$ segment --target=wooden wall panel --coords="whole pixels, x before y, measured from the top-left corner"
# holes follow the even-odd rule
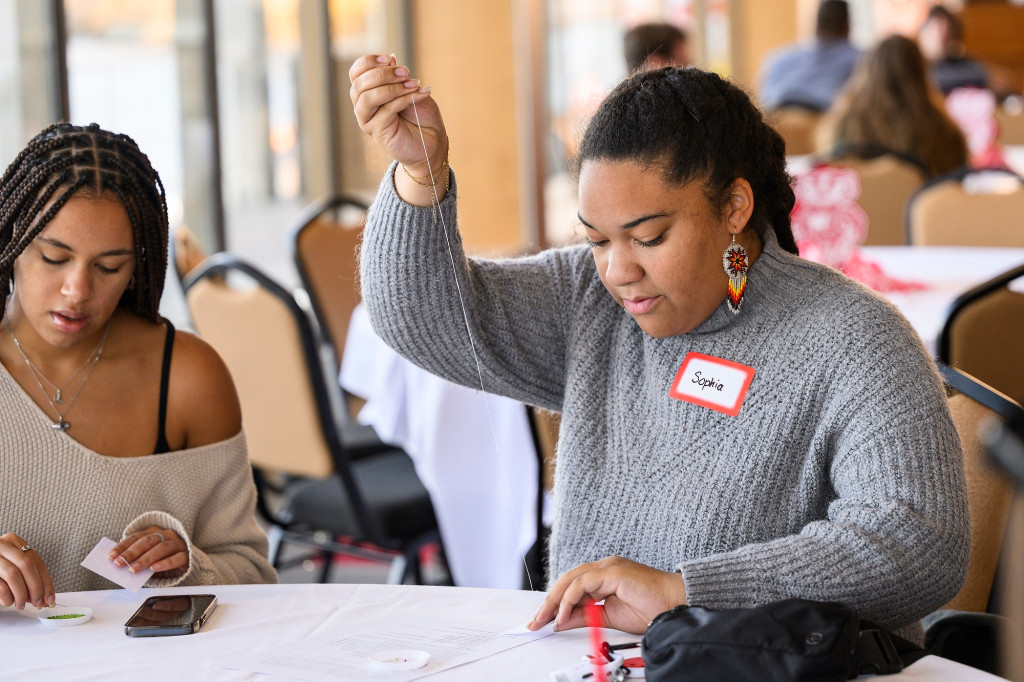
[[[964,28],[964,43],[968,54],[996,65],[1007,67],[1011,76],[1009,88],[1019,93],[1024,87],[1024,18],[1024,6],[992,1],[980,2],[966,2],[961,14]]]
[[[415,77],[433,88],[433,95],[441,108],[451,142],[450,163],[458,175],[460,227],[469,253],[485,255],[510,254],[521,250],[523,240],[520,234],[517,115],[513,46],[512,3],[471,0],[416,0],[413,4],[412,21]]]

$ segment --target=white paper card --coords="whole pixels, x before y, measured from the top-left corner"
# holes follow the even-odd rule
[[[109,552],[118,543],[104,536],[81,563],[82,566],[102,576],[131,591],[136,592],[144,585],[153,573],[152,569],[148,568],[134,574],[126,567],[121,567],[115,564],[109,557]]]
[[[509,636],[526,637],[534,639],[539,639],[554,634],[554,620],[547,624],[538,630],[534,631],[529,630],[526,626],[520,626],[512,628],[501,633],[503,635]]]
[[[541,631],[528,638],[504,635],[505,627],[494,623],[439,618],[431,615],[416,615],[402,618],[400,623],[394,620],[364,621],[343,626],[290,643],[284,642],[278,650],[261,650],[223,662],[220,667],[314,682],[365,682],[369,679],[377,679],[370,666],[370,654],[377,651],[395,649],[412,649],[428,652],[429,658],[424,666],[418,669],[379,674],[389,682],[409,682],[522,645],[551,634]]]

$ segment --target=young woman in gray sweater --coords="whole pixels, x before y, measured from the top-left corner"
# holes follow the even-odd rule
[[[554,619],[558,629],[582,626],[585,599],[602,600],[608,626],[641,633],[656,614],[682,602],[715,608],[746,607],[794,596],[850,603],[865,617],[911,636],[921,635],[916,621],[954,596],[964,579],[969,551],[967,505],[960,447],[937,373],[916,334],[890,304],[837,272],[798,258],[789,223],[793,200],[782,141],[743,92],[711,72],[670,68],[638,74],[613,89],[589,124],[579,150],[579,217],[589,244],[506,261],[466,258],[456,231],[456,177],[447,165],[448,138],[434,99],[391,57],[365,56],[350,69],[352,99],[359,125],[395,158],[368,216],[362,253],[363,297],[378,333],[400,353],[452,381],[479,388],[478,356],[484,389],[563,413],[557,455],[549,593],[529,627],[535,629]],[[470,345],[460,299],[464,301],[475,348]]]

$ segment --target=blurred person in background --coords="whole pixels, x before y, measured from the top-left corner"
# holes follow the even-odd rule
[[[628,71],[630,76],[641,70],[661,68],[667,66],[685,67],[690,64],[689,48],[686,33],[676,26],[666,23],[646,23],[638,25],[627,31],[624,37],[624,53]]]
[[[963,166],[969,161],[965,137],[957,125],[944,110],[942,98],[928,79],[924,58],[914,41],[902,36],[895,35],[881,41],[864,59],[835,104],[820,125],[818,147],[821,152],[838,152],[849,147],[894,152],[915,161],[925,169],[928,176],[933,177]]]
[[[918,44],[929,66],[929,71],[936,85],[944,95],[959,87],[970,87],[989,88],[989,72],[984,64],[966,55],[966,50],[962,42],[963,36],[962,25],[956,15],[942,5],[934,5],[930,9],[918,32]]]
[[[787,46],[771,53],[766,57],[760,78],[759,94],[762,105],[768,112],[783,105],[795,105],[820,111],[828,109],[853,72],[861,53],[849,42],[850,24],[848,3],[844,0],[824,0],[818,9],[814,42],[808,45]]]

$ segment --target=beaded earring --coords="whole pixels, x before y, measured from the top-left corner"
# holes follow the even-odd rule
[[[743,301],[747,283],[746,274],[749,268],[748,255],[743,246],[737,243],[733,234],[731,243],[723,253],[723,267],[729,279],[728,286],[728,296],[727,301],[730,309],[734,314],[738,314]]]

